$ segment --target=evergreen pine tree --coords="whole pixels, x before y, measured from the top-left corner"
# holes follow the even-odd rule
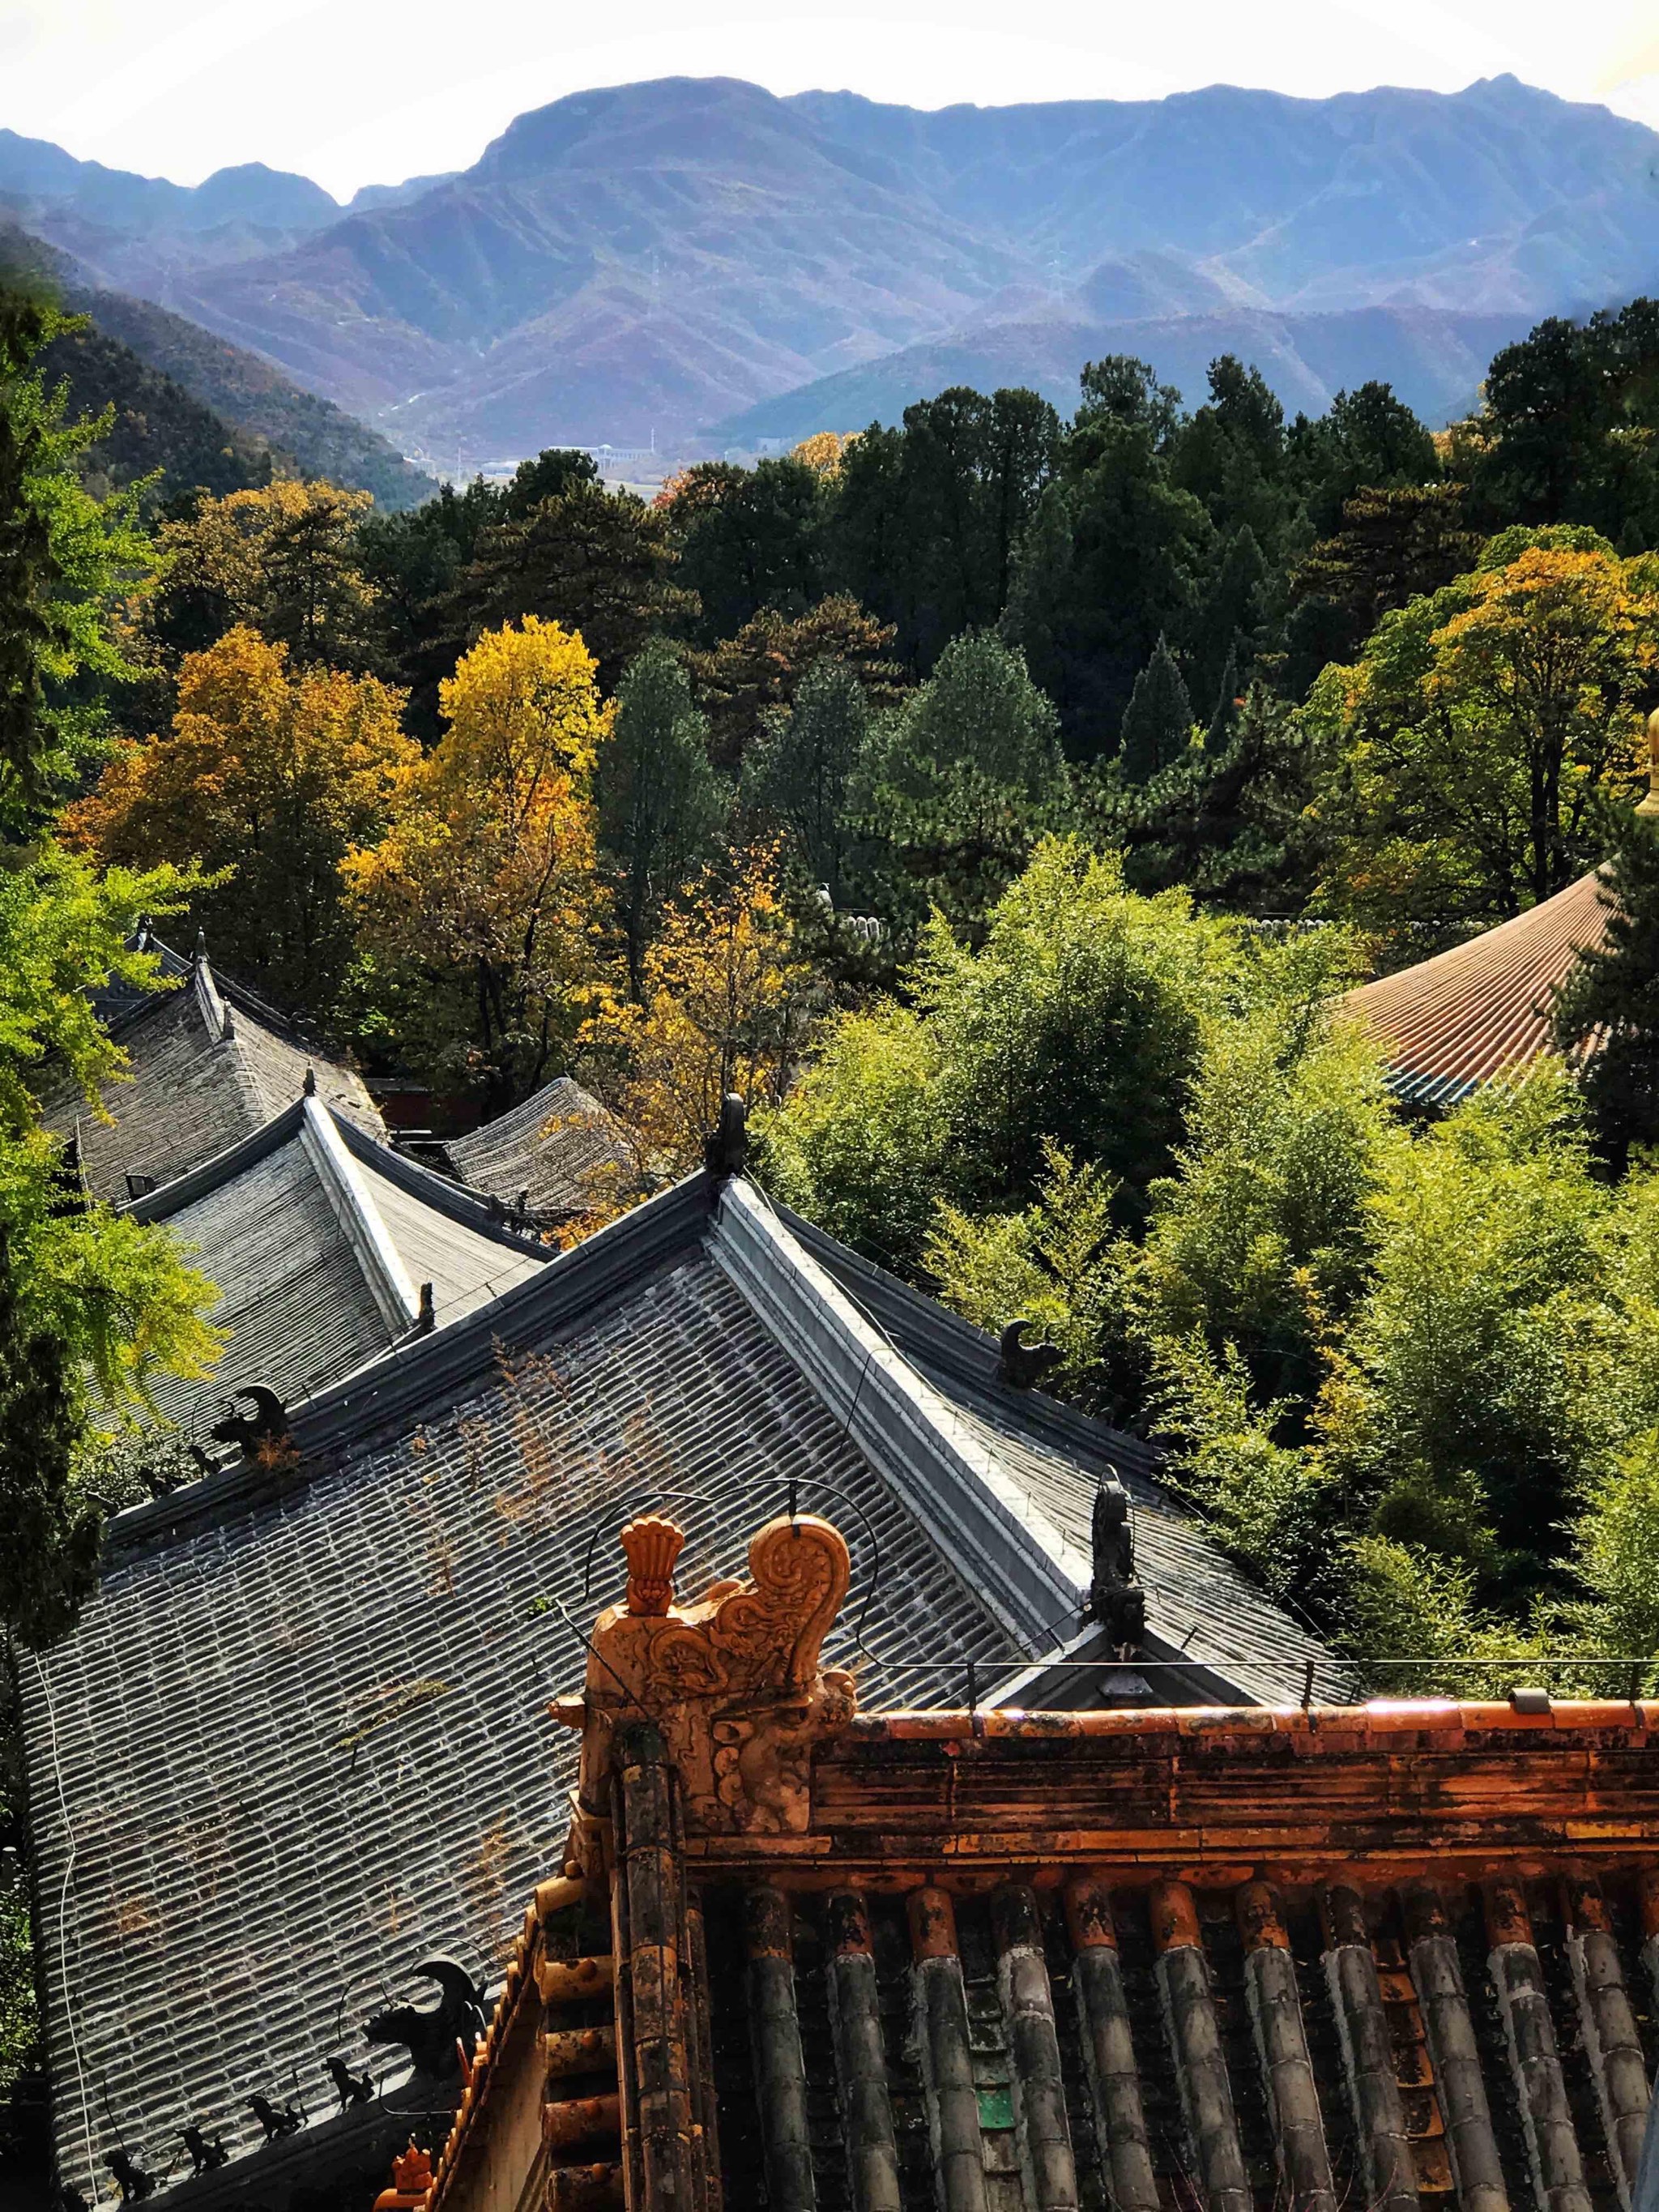
[[[1224,661],[1231,655],[1246,678],[1267,638],[1272,578],[1256,536],[1246,523],[1229,537],[1213,580],[1200,605],[1188,659],[1194,691],[1200,701],[1212,696],[1221,680]]]
[[[1209,756],[1218,756],[1226,751],[1236,723],[1240,700],[1237,649],[1230,647],[1204,741],[1204,750]]]
[[[1193,713],[1187,687],[1165,639],[1161,635],[1152,654],[1137,678],[1122,721],[1118,760],[1121,776],[1128,782],[1143,783],[1180,757],[1190,743]]]
[[[655,639],[629,664],[618,688],[614,726],[599,751],[593,778],[600,847],[617,866],[618,911],[623,926],[632,996],[641,997],[645,955],[665,902],[694,874],[706,856],[727,803],[720,779],[708,760],[707,720],[694,703],[685,672],[672,647]]]
[[[1633,1145],[1659,1142],[1659,822],[1633,814],[1610,825],[1616,842],[1603,874],[1602,896],[1610,907],[1603,944],[1583,951],[1557,997],[1553,1019],[1555,1044],[1577,1073],[1605,1152],[1621,1167]]]

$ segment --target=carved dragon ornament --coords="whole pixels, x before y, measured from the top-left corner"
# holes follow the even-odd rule
[[[682,1781],[686,1826],[700,1832],[791,1833],[810,1826],[811,1753],[815,1741],[845,1727],[856,1705],[853,1675],[820,1667],[821,1647],[849,1587],[850,1556],[841,1534],[824,1519],[804,1516],[774,1519],[753,1535],[749,1548],[750,1580],[716,1579],[701,1601],[676,1606],[672,1577],[685,1538],[675,1523],[654,1516],[636,1520],[621,1533],[630,1571],[627,1598],[599,1616],[589,1652],[580,1799],[587,1817],[603,1815],[613,1731],[621,1722],[647,1718],[657,1724]]]

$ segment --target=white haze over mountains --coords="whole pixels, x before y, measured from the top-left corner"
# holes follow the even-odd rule
[[[1164,8],[1043,0],[631,0],[626,9],[599,9],[560,0],[0,0],[0,124],[107,165],[195,183],[217,167],[254,161],[309,175],[343,202],[362,185],[468,167],[514,114],[582,88],[677,75],[741,76],[781,94],[827,87],[919,108],[1071,99],[1143,99],[1224,82],[1315,98],[1387,83],[1453,92],[1480,77],[1510,73],[1574,100],[1600,100],[1659,127],[1659,14],[1644,0],[1182,0]]]

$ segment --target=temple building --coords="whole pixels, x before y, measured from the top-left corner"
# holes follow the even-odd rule
[[[1401,2212],[1631,2212],[1650,2100],[1659,1970],[1659,1703],[1561,1703],[1527,1688],[1504,1700],[1193,1711],[904,1710],[820,1652],[849,1595],[849,1548],[824,1518],[784,1514],[756,1531],[746,1577],[675,1595],[681,1530],[659,1515],[623,1529],[627,1588],[593,1626],[582,1693],[555,1706],[581,1746],[568,1837],[528,1902],[488,2029],[467,2054],[459,2112],[440,2151],[412,2141],[397,2163],[381,2212],[1334,2212],[1343,2203]]]
[[[209,1318],[225,1335],[224,1352],[204,1382],[163,1378],[155,1391],[159,1407],[198,1443],[212,1425],[205,1413],[246,1391],[264,1388],[289,1406],[349,1374],[393,1346],[459,1316],[537,1273],[552,1255],[542,1243],[507,1230],[486,1200],[397,1154],[313,1093],[307,1092],[240,1143],[121,1209],[138,1219],[164,1224],[221,1293]]]
[[[173,988],[147,995],[113,990],[99,1005],[110,1035],[129,1056],[130,1079],[110,1085],[101,1115],[65,1076],[47,1081],[41,1101],[44,1126],[78,1146],[82,1172],[92,1195],[112,1204],[146,1195],[264,1127],[310,1086],[323,1103],[383,1141],[386,1132],[359,1075],[293,1031],[275,1012],[240,986],[216,975],[204,946],[186,961],[145,933],[137,949],[153,951]]]
[[[372,1355],[319,1388],[301,1373],[278,1389],[286,1328],[236,1374],[263,1385],[204,1478],[114,1516],[100,1589],[62,1644],[20,1662],[38,1902],[37,1946],[62,2185],[88,2204],[124,2173],[148,2176],[152,2203],[359,2212],[412,2132],[436,2148],[461,2094],[455,2059],[501,1998],[530,1888],[563,1869],[583,1747],[548,1711],[579,1690],[624,1523],[671,1515],[686,1536],[679,1571],[737,1594],[756,1528],[833,1516],[852,1548],[853,1596],[817,1625],[842,1698],[872,1711],[961,1710],[969,1741],[1013,1702],[1080,1715],[1051,1724],[1061,1741],[1103,1711],[1238,1706],[1271,1730],[1275,1711],[1339,1705],[1351,1690],[1345,1666],[1234,1567],[1159,1483],[1154,1450],[1044,1396],[1019,1329],[992,1340],[771,1205],[746,1176],[731,1130],[702,1171],[550,1259],[531,1258],[440,1206],[427,1183],[309,1097],[251,1145],[241,1171],[216,1162],[168,1218],[281,1162],[337,1223],[328,1175],[358,1181],[411,1283],[440,1278],[441,1261],[412,1250],[404,1206],[418,1203],[464,1267],[519,1263],[522,1278],[476,1302],[434,1300],[434,1327],[395,1333],[384,1313],[337,1356]],[[721,1718],[717,1788],[799,1806],[799,1764],[775,1735],[752,1750],[736,1713]],[[956,1757],[930,1742],[918,1755],[950,1797]],[[890,1796],[894,1835],[914,1832],[904,1774]],[[682,1686],[695,1698],[706,1668],[694,1636]]]
[[[1405,1105],[1447,1109],[1489,1081],[1520,1074],[1550,1047],[1553,1000],[1582,951],[1603,943],[1608,911],[1601,874],[1595,870],[1549,898],[1462,945],[1348,993],[1342,1003],[1373,1035],[1385,1054],[1390,1086]]]
[[[639,1164],[617,1126],[600,1103],[568,1075],[555,1079],[508,1112],[444,1146],[445,1154],[456,1178],[494,1197],[505,1207],[544,1229],[555,1229],[631,1194],[640,1180]]]

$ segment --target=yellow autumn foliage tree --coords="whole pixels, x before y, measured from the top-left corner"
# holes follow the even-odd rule
[[[605,913],[595,865],[592,769],[609,718],[596,690],[594,661],[577,634],[532,617],[482,636],[440,690],[447,730],[436,746],[402,775],[391,830],[381,841],[349,854],[343,869],[359,929],[359,991],[368,1013],[431,1072],[468,1082],[495,1112],[535,1089],[595,1006],[604,987],[598,949]]]
[[[684,1173],[699,1164],[726,1093],[740,1095],[747,1107],[779,1105],[794,1079],[812,1022],[823,1010],[822,986],[796,946],[794,928],[781,893],[778,853],[765,846],[740,854],[723,868],[707,871],[666,912],[659,935],[646,954],[641,1003],[607,1005],[582,1040],[596,1063],[617,1071],[605,1086],[622,1121],[633,1133],[642,1164],[659,1175]]]
[[[297,663],[362,667],[372,658],[374,592],[358,567],[356,529],[373,502],[371,495],[325,483],[277,479],[267,485],[204,501],[193,514],[165,522],[158,536],[162,569],[158,588],[140,606],[137,628],[149,659],[171,670],[187,652],[202,649],[234,625],[246,624],[288,648]]]
[[[839,476],[848,447],[855,441],[859,433],[846,434],[830,431],[821,431],[798,443],[792,450],[790,458],[802,464],[827,480]]]
[[[378,681],[325,668],[295,670],[285,650],[242,625],[182,664],[171,728],[148,741],[119,744],[94,791],[65,813],[64,838],[107,864],[146,866],[193,860],[218,879],[192,897],[190,919],[207,930],[211,949],[240,975],[291,1005],[321,1012],[329,1006],[349,958],[351,932],[338,866],[348,851],[383,834],[403,778],[422,757],[400,726],[401,694]]]

